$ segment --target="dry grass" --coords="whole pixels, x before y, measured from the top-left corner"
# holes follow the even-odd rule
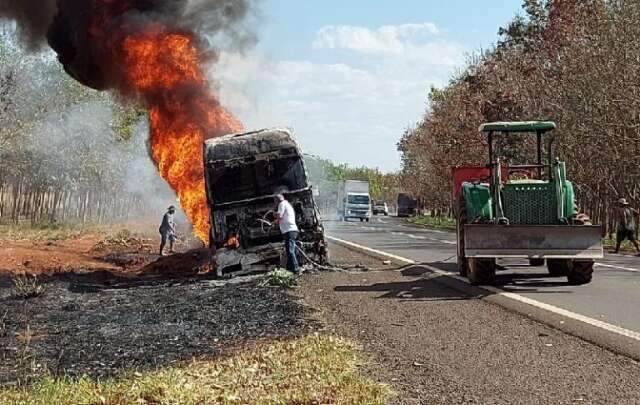
[[[194,362],[182,366],[141,373],[135,372],[122,379],[94,383],[88,379],[72,380],[47,378],[31,386],[0,390],[0,403],[23,404],[104,404],[113,405],[136,404],[362,404],[383,404],[394,395],[388,386],[369,380],[356,372],[359,361],[357,348],[351,343],[342,339],[326,336],[315,335],[292,341],[258,345],[240,352],[229,358],[220,361]]]
[[[37,225],[33,225],[29,222],[21,222],[18,224],[6,224],[0,225],[0,240],[23,240],[44,241],[77,239],[86,236],[105,233],[105,227],[96,225],[84,225],[73,223],[46,223]]]
[[[46,290],[45,286],[40,283],[36,276],[26,275],[19,275],[12,278],[12,281],[14,285],[13,294],[16,298],[27,299],[38,297],[44,294]]]
[[[437,216],[438,217],[433,217],[429,215],[424,215],[411,218],[408,221],[411,223],[429,228],[455,230],[456,226],[456,222],[453,218]]]

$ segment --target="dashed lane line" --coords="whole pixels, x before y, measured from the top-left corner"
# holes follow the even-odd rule
[[[600,263],[596,263],[595,265],[599,267],[611,268],[616,269],[632,272],[640,273],[640,270],[632,268],[606,264]]]
[[[538,301],[515,293],[507,292],[495,287],[489,286],[482,286],[481,288],[496,294],[552,313],[558,315],[596,327],[640,342],[640,332],[633,331],[570,311],[559,307]],[[326,238],[360,250],[365,251],[386,257],[393,260],[410,265],[418,263],[413,260],[364,246],[351,242],[330,236]],[[424,267],[437,274],[449,277],[468,284],[467,279],[436,268],[428,265],[420,264]],[[608,264],[603,267],[613,267]]]

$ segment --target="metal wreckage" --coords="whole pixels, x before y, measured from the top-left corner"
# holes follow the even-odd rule
[[[278,193],[282,193],[294,208],[300,233],[298,241],[299,255],[306,260],[322,265],[327,264],[328,254],[320,214],[313,197],[313,191],[308,179],[301,150],[290,131],[283,129],[271,129],[245,133],[233,134],[207,140],[204,146],[206,190],[211,222],[210,244],[217,276],[221,277],[269,270],[275,266],[284,266],[286,262],[282,236],[277,225],[273,225],[276,218],[277,204],[275,198]]]

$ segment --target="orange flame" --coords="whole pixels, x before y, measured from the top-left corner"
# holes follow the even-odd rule
[[[150,137],[151,155],[161,175],[177,193],[181,205],[193,225],[195,235],[205,242],[209,240],[210,227],[204,180],[203,143],[205,139],[242,130],[242,124],[223,108],[209,89],[207,80],[202,70],[198,51],[191,34],[164,32],[161,28],[155,27],[145,33],[127,37],[122,43],[125,74],[128,86],[145,99],[149,108],[151,133]]]

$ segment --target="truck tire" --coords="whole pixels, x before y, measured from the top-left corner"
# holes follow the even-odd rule
[[[541,259],[537,258],[539,259],[529,259],[529,265],[533,267],[545,266],[545,259]]]
[[[458,203],[457,218],[457,264],[459,275],[463,277],[467,277],[468,271],[468,261],[464,254],[464,226],[467,222],[466,205],[462,197],[461,197]]]
[[[561,277],[568,276],[569,271],[571,267],[571,260],[565,259],[547,259],[547,268],[550,275],[554,277]]]
[[[484,259],[468,258],[468,266],[467,277],[471,285],[486,285],[491,284],[495,281],[496,261],[495,259]]]
[[[567,274],[567,278],[570,284],[575,285],[583,285],[592,282],[594,261],[590,260],[584,260],[582,261],[573,261]]]

